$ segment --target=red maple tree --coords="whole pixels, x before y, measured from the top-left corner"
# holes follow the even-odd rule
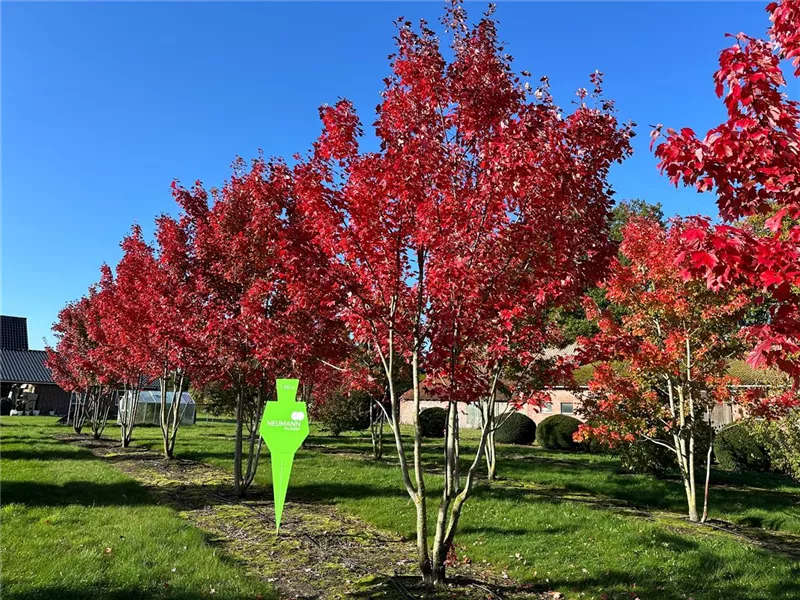
[[[70,303],[59,312],[58,319],[53,328],[58,340],[55,348],[47,347],[46,363],[52,374],[54,381],[62,388],[73,393],[75,405],[72,417],[74,430],[79,434],[88,419],[94,439],[99,439],[105,427],[117,390],[117,384],[122,363],[109,344],[107,333],[103,327],[100,308],[104,298],[104,290],[93,284],[85,297]]]
[[[321,361],[325,359],[336,362],[344,347],[330,297],[326,295],[325,257],[311,244],[293,207],[291,171],[280,161],[267,162],[259,157],[250,167],[241,159],[235,161],[232,178],[219,190],[213,191],[214,201],[208,213],[196,221],[192,251],[197,263],[197,289],[203,300],[206,321],[204,335],[212,368],[206,369],[195,378],[196,386],[215,382],[234,391],[236,424],[234,468],[234,487],[237,495],[243,495],[255,477],[262,443],[257,430],[266,397],[272,393],[271,380],[282,377],[300,377],[304,399],[309,400],[312,382],[321,388],[329,374]],[[313,283],[313,295],[306,295],[310,286],[293,283],[306,279]],[[196,187],[192,196],[204,194]],[[245,425],[249,433],[244,440]]]
[[[579,338],[581,362],[595,365],[588,394],[582,401],[581,412],[587,422],[580,427],[578,437],[599,439],[609,445],[640,440],[665,448],[674,453],[686,492],[690,520],[698,520],[696,473],[701,460],[705,463],[706,493],[708,488],[711,453],[711,411],[716,405],[736,401],[730,387],[735,381],[727,373],[729,361],[744,352],[739,326],[751,303],[745,289],[710,290],[703,281],[685,279],[681,273],[690,259],[683,251],[684,222],[674,220],[668,229],[653,220],[635,217],[624,228],[619,258],[614,259],[610,275],[599,287],[622,315],[616,319],[610,310],[600,312],[593,300],[586,298],[587,314],[597,321],[600,332],[592,338]],[[697,457],[700,446],[707,448],[706,457]],[[707,495],[702,520],[707,516]]]
[[[107,357],[113,364],[121,394],[118,406],[121,439],[122,447],[128,447],[132,438],[142,387],[158,374],[158,369],[154,364],[153,349],[151,337],[152,318],[150,297],[157,266],[152,247],[144,241],[140,226],[134,225],[130,233],[120,244],[124,255],[113,271],[104,265],[100,284],[102,292],[99,308],[101,323],[106,335]]]
[[[795,81],[800,75],[800,3],[785,0],[767,5],[772,23],[767,41],[742,34],[734,35],[734,44],[720,53],[720,67],[714,76],[717,96],[724,98],[728,120],[710,130],[701,140],[692,129],[667,130],[665,140],[655,149],[662,170],[675,183],[714,193],[724,224],[713,226],[709,219],[697,217],[685,230],[684,239],[690,260],[686,269],[688,274],[703,277],[712,289],[722,289],[743,282],[758,287],[769,310],[769,322],[748,328],[752,349],[747,361],[754,367],[773,365],[788,373],[793,381],[792,389],[762,400],[760,408],[767,414],[776,414],[798,403],[797,391],[800,380],[800,194],[800,106],[782,91],[787,83],[781,64],[782,60],[792,61]],[[766,235],[756,235],[751,229],[737,226],[739,219],[765,218]],[[660,126],[653,131],[654,144],[661,135]]]
[[[370,351],[385,371],[390,406],[386,415],[394,436],[404,485],[416,509],[418,558],[423,580],[443,583],[446,563],[464,503],[470,497],[490,426],[483,428],[477,455],[461,468],[456,402],[495,398],[500,372],[524,344],[531,360],[545,340],[539,315],[543,307],[575,298],[586,281],[597,278],[611,253],[606,232],[611,193],[606,178],[609,165],[629,154],[630,128],[620,127],[613,114],[613,103],[600,97],[601,74],[592,75],[595,92],[579,91],[578,108],[567,115],[551,100],[545,79],[536,91],[511,71],[511,61],[499,45],[491,11],[472,28],[458,2],[447,11],[446,25],[452,32],[453,60],[443,58],[435,32],[422,21],[418,31],[399,19],[396,50],[374,127],[381,148],[373,152],[360,150],[361,122],[347,100],[320,109],[324,130],[308,157],[301,158],[295,170],[295,190],[299,205],[332,264],[331,272],[346,299],[339,310],[354,340]],[[422,466],[422,438],[418,423],[422,371],[449,406],[444,467],[445,488],[439,505],[432,546],[428,541],[426,484]],[[400,362],[411,365],[415,431],[411,453],[400,431],[400,405],[396,371]]]

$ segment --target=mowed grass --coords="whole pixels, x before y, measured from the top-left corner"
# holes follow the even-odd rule
[[[215,598],[238,599],[272,598],[273,594],[267,584],[246,577],[235,562],[221,555],[207,541],[204,533],[190,525],[171,508],[157,505],[143,487],[85,449],[59,441],[53,436],[72,431],[55,425],[55,419],[40,417],[5,417],[0,420],[0,452],[2,508],[0,512],[0,560],[2,564],[2,598],[31,600],[110,599],[180,599]]]
[[[476,562],[488,561],[497,572],[505,570],[515,579],[540,585],[542,591],[557,590],[572,598],[664,600],[695,599],[755,600],[800,598],[800,565],[796,554],[760,548],[714,529],[689,526],[679,518],[685,509],[680,483],[621,473],[614,457],[506,446],[500,449],[499,473],[506,480],[491,486],[481,484],[465,508],[456,540],[459,557]],[[296,456],[288,499],[334,504],[368,522],[411,538],[414,534],[413,508],[401,484],[389,439],[385,461],[378,463],[369,458],[369,439],[361,435],[327,437],[316,432]],[[714,472],[716,487],[712,492],[712,517],[789,533],[800,533],[800,486],[787,479],[771,475],[739,475]],[[232,423],[204,423],[202,419],[196,425],[179,431],[177,454],[232,469]],[[160,431],[155,428],[143,428],[134,433],[138,443],[156,449],[160,446]],[[651,511],[673,511],[675,516],[640,517],[614,508],[615,503]],[[431,474],[427,478],[431,500],[431,523],[441,488],[441,479]],[[441,451],[436,441],[428,441],[425,458],[432,468],[439,463]],[[260,468],[255,485],[271,487],[269,468]]]

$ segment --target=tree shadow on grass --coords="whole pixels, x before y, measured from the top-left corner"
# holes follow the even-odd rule
[[[95,506],[136,505],[157,504],[143,487],[136,482],[99,483],[90,481],[70,481],[62,485],[27,481],[4,481],[2,487],[3,503],[17,503],[29,506],[63,506],[72,505]]]
[[[99,586],[74,587],[63,585],[52,585],[26,589],[18,592],[13,585],[5,585],[3,592],[3,600],[85,600],[89,599],[100,600],[150,600],[154,598],[167,598],[171,600],[197,600],[202,594],[198,591],[183,590],[172,588],[156,591],[131,587],[109,589]],[[219,600],[253,600],[253,595],[234,594],[218,591],[212,598]],[[261,596],[266,600],[278,599],[266,586]]]
[[[37,443],[29,449],[19,449],[3,450],[0,457],[4,461],[20,460],[31,461],[36,460],[40,461],[59,460],[97,460],[89,451],[77,449],[50,449],[46,447],[43,448],[41,443]]]
[[[675,578],[668,573],[657,570],[643,574],[619,569],[613,569],[598,573],[589,573],[573,579],[562,579],[550,577],[550,581],[540,586],[540,591],[546,592],[550,589],[568,590],[578,593],[603,591],[603,597],[610,599],[628,599],[633,598],[667,600],[684,600],[688,598],[724,598],[728,600],[793,600],[800,597],[800,568],[792,568],[790,577],[782,581],[773,583],[760,589],[742,585],[742,580],[748,580],[750,565],[734,567],[711,551],[694,548],[683,551],[693,551],[695,564],[692,569],[695,576],[689,575]],[[687,540],[679,536],[673,536],[669,542],[674,548],[686,544]]]

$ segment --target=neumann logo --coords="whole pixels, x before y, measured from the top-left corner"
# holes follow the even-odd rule
[[[266,425],[273,427],[281,427],[285,429],[290,429],[295,430],[299,429],[301,423],[305,417],[304,413],[300,411],[291,412],[290,420],[268,420]]]

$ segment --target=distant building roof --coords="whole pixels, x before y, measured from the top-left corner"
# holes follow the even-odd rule
[[[25,317],[18,317],[1,315],[0,318],[0,349],[17,350],[22,350],[27,351],[29,348],[28,343],[27,322]]]
[[[0,349],[0,381],[8,383],[54,384],[50,371],[45,365],[46,352],[37,350],[24,350]]]
[[[731,360],[728,364],[727,374],[737,379],[738,383],[733,387],[783,387],[788,385],[789,381],[786,375],[777,369],[755,369],[751,367],[743,360]],[[581,387],[587,386],[594,373],[594,364],[580,366],[574,374],[575,383]],[[611,364],[615,371],[623,373],[627,370],[624,363],[615,361]]]

